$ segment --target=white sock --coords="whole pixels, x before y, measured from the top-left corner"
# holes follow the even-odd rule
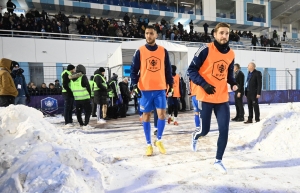
[[[174,119],[174,122],[177,121],[177,117],[174,117],[173,121]]]

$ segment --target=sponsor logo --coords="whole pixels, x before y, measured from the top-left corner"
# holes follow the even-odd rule
[[[153,56],[151,58],[150,56],[147,60],[146,58],[146,69],[152,72],[155,72],[160,70],[161,68],[161,63],[160,59]]]
[[[57,99],[49,97],[42,99],[41,102],[41,109],[46,112],[49,113],[51,113],[57,110],[58,110],[58,104]]]
[[[214,77],[220,81],[226,78],[227,73],[225,73],[227,69],[228,65],[224,60],[219,60],[221,61],[214,62],[213,66],[212,75]]]

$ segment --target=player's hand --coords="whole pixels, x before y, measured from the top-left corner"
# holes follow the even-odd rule
[[[209,84],[207,84],[202,88],[204,89],[206,93],[210,95],[215,93],[216,91],[215,92],[215,87]]]
[[[169,86],[169,88],[167,92],[167,96],[170,97],[174,96],[173,95],[173,87],[171,86]]]

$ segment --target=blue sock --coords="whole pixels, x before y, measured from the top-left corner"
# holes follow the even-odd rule
[[[151,144],[151,127],[150,122],[143,122],[143,126],[146,140],[147,144]]]
[[[157,132],[157,139],[160,140],[162,136],[165,126],[165,119],[162,120],[158,118],[157,125],[157,129],[158,127]]]
[[[200,127],[200,120],[199,115],[195,115],[194,120],[195,118],[195,123],[196,127]]]

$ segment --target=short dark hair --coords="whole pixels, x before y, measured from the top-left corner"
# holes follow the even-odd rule
[[[241,69],[240,64],[237,63],[233,65],[235,66],[239,69]]]
[[[151,25],[147,25],[149,26],[146,26],[145,30],[148,29],[152,29],[156,31],[157,31],[155,27]]]

